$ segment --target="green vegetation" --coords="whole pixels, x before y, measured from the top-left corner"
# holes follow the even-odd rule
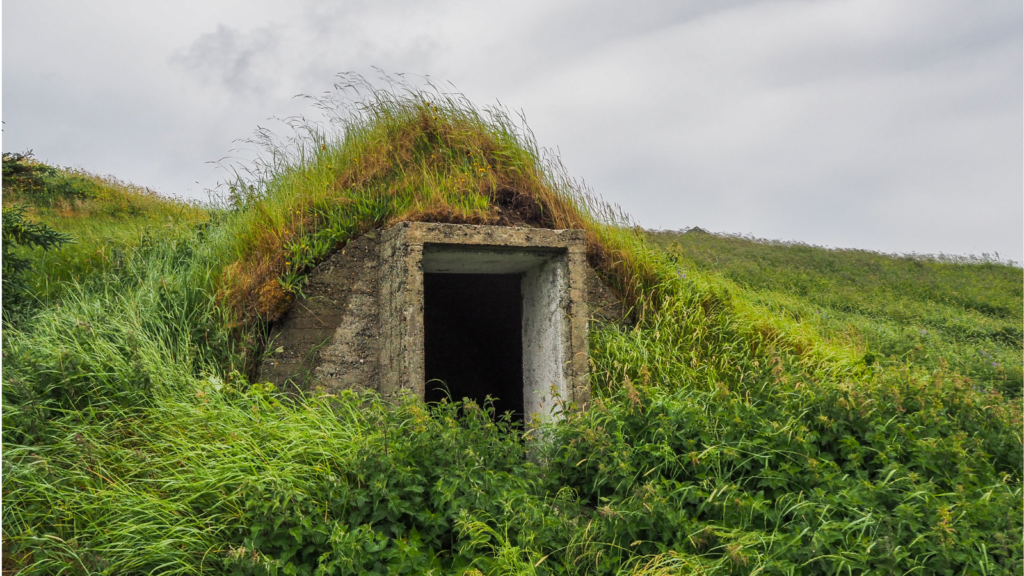
[[[87,175],[70,170],[62,170],[34,160],[32,151],[24,153],[2,153],[2,178],[4,191],[31,199],[35,203],[49,206],[56,202],[71,202],[98,197],[102,188],[95,180]]]
[[[985,258],[890,256],[859,250],[832,250],[795,243],[760,241],[742,237],[710,234],[697,229],[689,233],[658,232],[650,236],[671,255],[681,270],[695,269],[715,273],[743,288],[737,291],[762,313],[786,316],[811,327],[820,338],[862,351],[865,364],[897,365],[908,362],[935,370],[947,367],[979,384],[1019,398],[1024,387],[1021,358],[1024,339],[1021,317],[1024,306],[1024,269]]]
[[[51,303],[67,288],[78,282],[100,277],[107,271],[121,267],[130,253],[153,243],[156,238],[176,236],[180,231],[209,221],[212,212],[188,203],[164,198],[148,189],[119,181],[111,177],[100,177],[80,170],[48,166],[35,160],[30,152],[25,154],[3,154],[3,204],[5,208],[26,207],[22,217],[60,231],[74,239],[74,243],[59,250],[32,249],[13,251],[31,260],[33,270],[27,273],[26,280],[33,287],[29,292],[35,297]]]
[[[31,263],[29,259],[16,255],[17,249],[23,247],[36,247],[45,251],[73,242],[70,236],[61,233],[45,225],[32,222],[25,218],[26,206],[15,206],[10,208],[4,207],[2,217],[3,303],[4,321],[13,323],[17,314],[26,312],[27,304],[27,289],[25,276],[31,269]]]
[[[231,208],[192,207],[99,179],[139,208],[110,217],[117,195],[32,204],[32,216],[80,242],[54,251],[27,250],[38,304],[33,315],[3,331],[4,568],[31,574],[357,574],[674,574],[830,573],[1017,574],[1023,567],[1021,402],[1007,398],[1012,376],[997,381],[964,369],[933,340],[921,339],[919,354],[901,355],[801,319],[775,304],[812,305],[811,296],[729,277],[676,250],[666,254],[617,213],[594,202],[501,111],[480,111],[455,96],[412,90],[367,92],[356,100],[319,102],[335,115],[327,128],[308,126],[287,147],[268,139],[268,161],[235,182]],[[250,380],[265,321],[280,313],[310,267],[356,235],[401,219],[581,227],[588,231],[588,258],[633,308],[634,326],[607,324],[591,327],[593,406],[584,412],[565,404],[561,421],[528,434],[482,406],[443,403],[428,407],[413,399],[387,406],[373,393],[291,398]],[[994,286],[975,300],[995,306],[1021,296]],[[844,290],[848,301],[872,303],[881,287]],[[941,296],[963,268],[950,264],[933,292]],[[922,303],[909,324],[933,318]],[[1020,306],[1004,317],[1020,325]],[[5,193],[4,203],[29,199]],[[907,306],[924,300],[910,291]],[[880,361],[866,364],[869,349]]]

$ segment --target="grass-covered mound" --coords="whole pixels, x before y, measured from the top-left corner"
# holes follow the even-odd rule
[[[300,290],[303,274],[354,236],[400,221],[419,221],[583,229],[587,231],[588,261],[629,300],[635,299],[651,281],[650,267],[636,259],[642,256],[624,247],[620,229],[602,224],[625,224],[628,220],[610,207],[596,201],[565,174],[556,158],[544,156],[526,131],[501,109],[478,110],[460,96],[444,93],[399,93],[369,89],[368,97],[357,102],[327,98],[317,102],[331,112],[331,123],[325,126],[299,125],[292,140],[283,143],[262,132],[257,140],[269,153],[231,187],[233,203],[243,209],[236,227],[237,260],[225,269],[222,295],[243,320],[275,320],[287,309],[291,295]]]
[[[232,208],[199,210],[167,201],[138,216],[179,209],[182,216],[158,236],[128,219],[97,220],[96,233],[77,242],[120,249],[118,259],[81,264],[91,252],[35,251],[33,311],[4,328],[4,564],[25,573],[274,573],[278,574],[433,573],[615,574],[622,573],[1019,573],[1022,566],[1021,407],[988,383],[963,373],[953,362],[933,367],[908,358],[865,365],[863,350],[756,300],[757,291],[697,265],[686,267],[601,209],[540,155],[530,136],[503,116],[436,93],[376,91],[340,110],[333,126],[306,133],[236,185]],[[347,240],[401,218],[584,227],[592,244],[592,261],[634,307],[635,326],[592,326],[591,351],[595,405],[585,413],[565,405],[563,420],[526,438],[483,407],[384,405],[372,394],[291,399],[244,377],[262,326],[302,284],[302,273]],[[31,214],[59,230],[65,221],[45,208]],[[80,273],[58,277],[61,258]]]

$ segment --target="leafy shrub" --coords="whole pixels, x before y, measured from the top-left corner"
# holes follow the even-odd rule
[[[1019,443],[1005,442],[1015,425],[989,415],[1005,410],[999,397],[979,400],[964,382],[937,383],[928,379],[894,377],[877,383],[781,383],[767,375],[733,391],[723,386],[713,390],[640,388],[622,391],[559,428],[549,467],[558,485],[574,488],[601,516],[592,528],[596,540],[607,543],[598,562],[606,562],[610,572],[634,554],[687,553],[707,556],[728,570],[817,573],[921,570],[925,574],[961,572],[966,568],[1013,573],[1023,569],[1020,534],[1021,464]]]
[[[33,154],[31,150],[24,153],[12,153],[6,152],[2,154],[2,179],[4,191],[38,191],[44,189],[46,185],[46,178],[54,176],[58,170],[47,165],[33,160]]]

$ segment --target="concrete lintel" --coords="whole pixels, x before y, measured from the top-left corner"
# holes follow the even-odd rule
[[[402,222],[388,229],[384,235],[404,235],[406,243],[415,244],[452,244],[503,247],[547,247],[585,250],[585,231],[572,229],[558,230],[518,227],[510,227],[409,222]]]
[[[565,248],[537,247],[500,247],[477,245],[425,244],[423,255],[423,273],[482,274],[519,274],[538,267],[555,257],[567,253]]]

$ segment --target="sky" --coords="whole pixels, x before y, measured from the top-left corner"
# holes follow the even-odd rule
[[[10,153],[32,149],[38,158],[148,186],[163,194],[202,199],[230,174],[217,161],[251,157],[242,141],[262,126],[285,136],[289,129],[276,118],[318,114],[299,94],[318,95],[330,90],[340,72],[355,72],[376,80],[378,70],[452,85],[479,106],[499,104],[523,113],[539,144],[556,151],[571,174],[647,228],[680,229],[698,226],[711,231],[893,253],[991,254],[1020,263],[1024,258],[1024,9],[1019,1],[932,0],[666,1],[308,1],[95,1],[5,0],[2,6],[2,148]]]

